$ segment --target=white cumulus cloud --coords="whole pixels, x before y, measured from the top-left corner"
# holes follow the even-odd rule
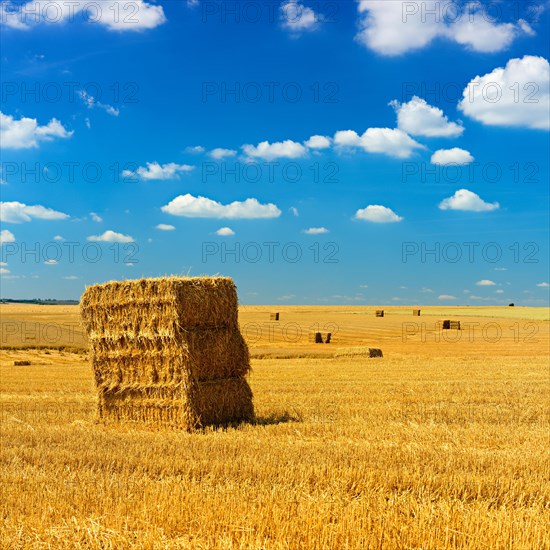
[[[360,0],[358,6],[360,31],[355,37],[360,43],[382,55],[395,56],[427,47],[436,39],[447,40],[464,46],[468,49],[485,53],[501,51],[509,46],[517,36],[523,34],[532,35],[532,29],[521,20],[516,23],[501,23],[492,20],[484,11],[483,7],[472,2],[462,3],[446,1],[432,0],[421,2],[412,2],[404,0]]]
[[[463,126],[454,122],[450,122],[441,109],[429,105],[424,99],[414,96],[408,103],[400,103],[395,100],[390,103],[397,115],[398,128],[409,134],[428,137],[456,137],[462,135],[464,130]]]
[[[113,31],[140,31],[154,28],[164,23],[166,19],[162,6],[142,0],[96,0],[92,2],[85,0],[32,0],[23,4],[16,4],[10,1],[2,2],[0,10],[1,19],[3,24],[14,29],[27,30],[40,23],[45,23],[50,25],[66,23],[81,19],[102,25]]]
[[[128,170],[124,170],[122,174],[124,177],[133,178],[138,178],[142,180],[167,180],[177,178],[180,174],[192,171],[195,167],[185,164],[169,163],[161,165],[156,161],[151,163],[147,162],[145,167],[139,167],[134,171]]]
[[[101,223],[103,220],[103,218],[96,213],[94,212],[90,212],[90,216],[93,221],[97,223]]]
[[[477,76],[471,80],[463,92],[463,97],[459,104],[459,108],[468,116],[486,125],[500,126],[521,127],[546,130],[550,129],[550,68],[548,60],[542,57],[526,55],[522,58],[515,58],[508,61],[505,67],[498,67],[491,72],[482,76]]]
[[[0,112],[0,141],[2,148],[9,149],[21,149],[36,148],[42,142],[51,141],[56,138],[63,139],[69,138],[73,135],[73,131],[68,131],[57,119],[53,118],[45,125],[40,126],[36,118],[23,117],[17,120],[12,116]]]
[[[360,136],[353,130],[336,131],[334,138],[334,144],[338,147],[354,147],[361,148],[365,151],[371,153],[379,153],[398,158],[408,158],[413,154],[416,149],[424,149],[425,147],[413,139],[406,133],[399,129],[381,128],[369,128]]]
[[[457,147],[449,149],[441,149],[436,151],[431,158],[431,163],[435,165],[466,165],[474,161],[474,157],[466,150]]]
[[[3,244],[11,243],[16,241],[14,234],[8,230],[1,230],[0,233],[0,246],[5,245]]]
[[[500,206],[498,202],[490,203],[486,202],[480,198],[477,194],[466,189],[460,189],[451,197],[447,198],[440,202],[439,207],[442,210],[455,210],[479,212],[486,211],[490,211],[498,209]]]
[[[446,294],[442,294],[438,296],[438,299],[444,301],[449,301],[456,300],[456,297],[451,295]]]
[[[235,235],[235,233],[231,228],[227,227],[221,227],[214,233],[219,236],[231,236]]]
[[[305,230],[304,229],[304,233],[310,235],[316,235],[328,233],[329,231],[327,228],[323,227],[311,227]]]
[[[86,240],[93,242],[108,242],[125,243],[134,242],[134,240],[131,236],[116,232],[111,230],[106,230],[102,235],[96,235],[88,236]]]
[[[14,223],[18,223],[29,222],[33,219],[54,220],[64,220],[69,218],[69,215],[40,205],[28,205],[15,201],[11,202],[0,202],[0,218],[3,222]]]
[[[260,158],[269,161],[281,158],[301,158],[307,154],[307,148],[301,144],[290,140],[284,140],[286,141],[270,143],[267,141],[260,142],[256,147],[250,144],[243,145],[242,148],[246,155],[252,158]]]
[[[164,212],[172,215],[197,218],[244,219],[275,218],[280,216],[281,212],[274,203],[262,204],[255,198],[249,198],[242,202],[236,201],[225,205],[217,201],[201,196],[195,197],[190,194],[178,196],[160,209]]]
[[[162,223],[157,225],[156,224],[155,228],[162,231],[172,231],[176,229],[175,226],[168,224],[164,224]]]
[[[550,284],[547,282],[543,282],[539,283],[535,286],[542,288],[549,288],[550,286]]]
[[[370,205],[365,208],[357,210],[355,215],[355,219],[378,223],[393,223],[402,221],[404,218],[397,215],[394,211],[387,207],[380,205]]]
[[[331,140],[329,137],[321,135],[313,135],[306,141],[304,143],[308,148],[313,149],[328,149],[331,145]]]
[[[303,31],[310,31],[315,29],[318,25],[318,17],[313,9],[305,6],[296,0],[285,0],[280,7],[280,11],[281,25],[286,29],[294,33],[299,33]]]
[[[476,285],[479,286],[493,286],[497,284],[494,281],[486,279],[482,279],[482,280],[476,282]]]
[[[229,158],[235,156],[237,153],[237,151],[232,149],[218,148],[216,148],[211,151],[210,150],[209,156],[210,156],[215,159],[219,160],[223,160],[225,158]]]

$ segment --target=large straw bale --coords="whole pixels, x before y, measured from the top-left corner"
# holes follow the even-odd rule
[[[252,393],[244,377],[250,370],[248,348],[238,328],[238,303],[236,289],[232,280],[225,277],[198,277],[190,278],[168,277],[106,283],[87,288],[81,300],[81,316],[90,344],[90,355],[99,397],[99,415],[102,420],[177,426],[190,429],[203,425],[224,423],[253,418]]]

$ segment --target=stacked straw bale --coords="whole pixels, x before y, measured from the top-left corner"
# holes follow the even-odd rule
[[[376,317],[384,317],[384,310],[376,310],[375,313]]]
[[[106,421],[125,421],[179,427],[190,430],[198,427],[253,419],[252,393],[245,377],[250,369],[248,348],[238,328],[238,303],[235,285],[229,277],[166,277],[105,283],[87,288],[81,299],[81,317],[90,342],[90,355],[99,397],[99,417]]]
[[[442,328],[445,330],[461,330],[461,328],[460,321],[446,320],[445,319],[442,323]]]
[[[419,309],[413,309],[413,316],[420,316],[421,314],[421,310]]]
[[[275,313],[270,313],[270,320],[273,321],[279,321],[280,317],[280,316],[279,312],[273,312]]]

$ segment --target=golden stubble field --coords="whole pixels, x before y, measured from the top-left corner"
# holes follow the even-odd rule
[[[252,386],[257,417],[256,423],[196,433],[150,431],[127,426],[115,427],[96,423],[94,387],[76,307],[1,305],[0,395],[1,417],[1,508],[0,543],[2,548],[314,548],[441,549],[445,548],[550,549],[549,389],[550,324],[547,308],[422,308],[422,317],[413,317],[411,308],[385,307],[385,318],[374,317],[375,307],[241,307],[239,322],[252,352]],[[332,344],[311,344],[308,338],[313,329],[334,334]],[[443,319],[461,320],[463,331],[441,331],[437,323]],[[368,346],[383,348],[383,359],[368,359],[363,352]],[[281,311],[280,322],[269,322],[270,311]],[[13,366],[18,359],[31,361],[31,366]]]

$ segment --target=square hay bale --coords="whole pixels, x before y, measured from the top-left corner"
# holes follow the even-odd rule
[[[413,309],[413,316],[420,316],[421,312],[421,310],[419,309]]]
[[[327,344],[331,343],[332,334],[331,333],[327,333],[325,340],[326,345]]]
[[[384,317],[384,310],[376,310],[375,313],[376,317]]]
[[[14,366],[29,366],[31,365],[31,361],[25,360],[15,360],[14,362]]]
[[[250,369],[248,348],[238,328],[238,303],[235,285],[229,277],[167,277],[105,283],[87,288],[81,299],[81,318],[89,339],[91,362],[99,397],[99,418],[106,421],[125,421],[156,425],[167,425],[190,430],[201,426],[253,419],[252,393],[245,378]]]
[[[323,340],[321,332],[313,332],[310,338],[311,342],[318,344],[322,344],[323,342]]]
[[[445,330],[461,330],[460,321],[446,320],[445,319],[442,323],[442,329]]]
[[[383,357],[383,353],[381,349],[377,348],[369,348],[369,357],[374,358],[381,358]]]
[[[273,321],[279,321],[280,316],[279,312],[274,312],[276,313],[270,313],[270,320]]]

